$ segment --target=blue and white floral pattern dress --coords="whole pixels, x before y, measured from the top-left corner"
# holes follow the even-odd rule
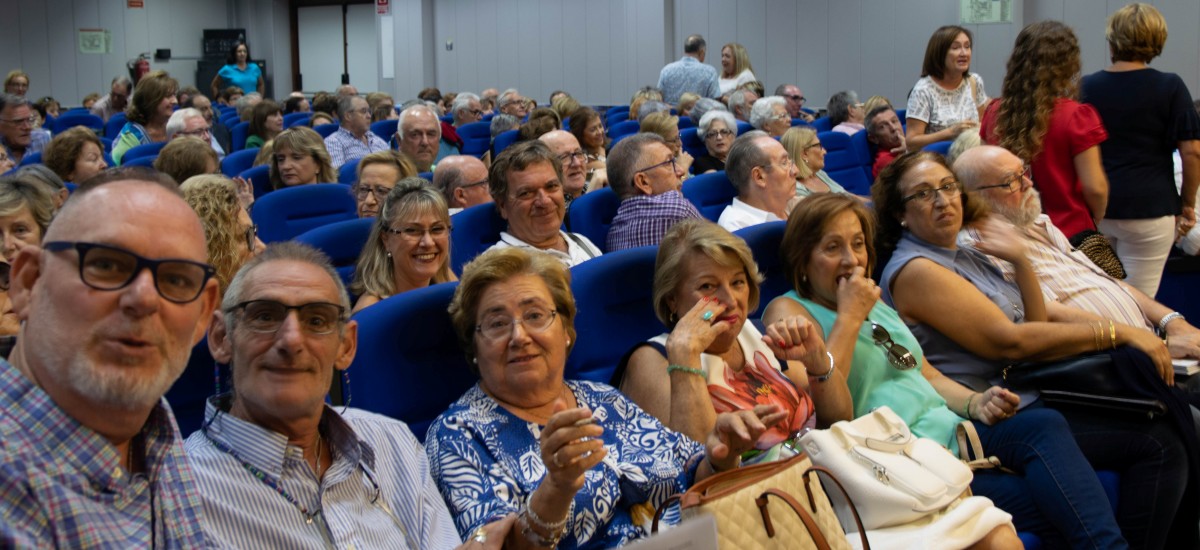
[[[602,437],[608,454],[600,464],[586,472],[584,485],[575,496],[574,508],[559,548],[609,548],[646,535],[655,508],[670,496],[689,487],[704,453],[703,445],[667,428],[610,385],[585,381],[567,381],[580,407],[590,408],[597,423],[606,430]],[[505,515],[518,512],[546,474],[539,447],[540,425],[517,418],[476,386],[470,389],[431,425],[425,442],[432,474],[464,539],[476,528]],[[678,522],[678,510],[674,507],[663,517],[668,524]]]

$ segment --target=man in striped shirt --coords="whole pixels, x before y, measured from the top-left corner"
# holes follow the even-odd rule
[[[1112,278],[1071,245],[1065,235],[1042,212],[1039,196],[1027,174],[1025,164],[1008,150],[994,146],[980,146],[964,152],[955,162],[954,169],[966,189],[989,205],[991,210],[1007,219],[1024,239],[1028,257],[1038,276],[1045,298],[1090,314],[1142,329],[1159,331],[1167,340],[1172,358],[1200,358],[1200,330],[1188,323],[1181,315],[1129,285]],[[966,227],[959,237],[960,244],[968,246],[979,240],[979,233]],[[988,256],[1009,278],[1013,278],[1012,264]]]
[[[276,244],[248,262],[231,281],[210,329],[209,345],[215,359],[231,366],[234,392],[209,399],[203,427],[189,437],[185,446],[195,469],[204,510],[204,531],[212,544],[230,548],[453,548],[461,542],[442,498],[433,482],[424,450],[403,422],[357,409],[336,410],[324,403],[333,373],[347,369],[355,356],[357,323],[348,319],[349,304],[343,283],[323,254],[305,245],[289,242]],[[484,547],[499,548],[515,516],[489,525],[483,533],[472,534],[472,542],[485,542]]]
[[[196,548],[205,545],[199,519],[200,504],[172,413],[161,397],[186,366],[191,349],[202,337],[219,295],[213,269],[206,264],[206,242],[198,217],[181,197],[175,183],[154,173],[118,169],[82,185],[64,206],[46,232],[42,248],[25,247],[13,262],[10,296],[22,324],[10,362],[0,361],[0,548]]]

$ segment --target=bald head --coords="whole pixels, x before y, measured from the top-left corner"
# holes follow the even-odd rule
[[[454,155],[443,158],[438,164],[437,169],[434,173],[434,186],[443,194],[451,208],[464,208],[493,201],[487,191],[488,173],[487,168],[480,159],[470,155]]]
[[[1020,162],[1018,158],[1010,152],[1003,148],[990,145],[985,145],[968,149],[959,155],[953,165],[953,169],[966,190],[973,190],[978,187],[986,185],[1000,173],[1005,160],[1015,159]]]
[[[561,130],[554,130],[542,135],[538,139],[546,144],[559,159],[563,166],[564,190],[567,195],[573,198],[582,194],[587,184],[586,171],[586,157],[577,139],[572,133]]]
[[[105,181],[101,180],[78,188],[59,210],[44,237],[45,241],[78,239],[80,232],[90,229],[101,230],[108,226],[120,224],[145,229],[152,240],[173,240],[183,244],[198,243],[198,256],[186,258],[206,262],[206,250],[203,226],[194,211],[184,200],[178,189],[161,180],[124,179]],[[151,219],[160,217],[172,219],[172,232],[156,231],[157,223]]]
[[[985,145],[969,149],[960,154],[953,167],[965,190],[974,192],[972,198],[979,198],[993,210],[1017,226],[1025,227],[1036,221],[1042,212],[1040,197],[1028,176],[1028,169],[1021,159],[1007,150],[996,146]]]

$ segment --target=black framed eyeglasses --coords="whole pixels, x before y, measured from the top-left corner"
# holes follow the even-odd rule
[[[923,203],[929,203],[933,201],[936,195],[941,195],[948,199],[952,199],[961,195],[961,183],[954,179],[947,179],[941,187],[924,189],[902,198],[901,204],[906,204],[911,201],[918,200]]]
[[[156,290],[166,300],[180,304],[192,302],[200,296],[210,278],[215,275],[215,269],[208,264],[184,259],[148,259],[123,248],[102,244],[83,242],[52,241],[43,244],[43,249],[54,253],[70,249],[76,250],[78,254],[79,276],[84,284],[97,290],[112,291],[119,290],[127,286],[145,269],[149,269],[154,279]]]
[[[557,315],[557,310],[550,310],[539,307],[533,307],[526,310],[517,317],[497,313],[487,315],[476,327],[476,331],[486,338],[495,341],[512,336],[513,326],[519,323],[530,333],[540,333],[549,328]]]
[[[1031,169],[1027,164],[1020,172],[1012,173],[1006,176],[1004,183],[982,186],[974,189],[973,191],[978,192],[984,191],[990,189],[1004,189],[1006,193],[1011,194],[1024,185],[1023,179],[1031,179]],[[1014,184],[1016,184],[1016,188],[1013,188]]]
[[[794,101],[798,102],[801,106],[802,105],[806,103],[806,99],[804,96],[800,95],[789,95],[791,96],[787,96]]]
[[[670,164],[673,172],[677,172],[676,158],[672,157],[667,160],[650,166],[639,170],[635,171],[635,174],[646,172],[666,165]]]
[[[459,186],[459,188],[464,189],[472,188],[478,186],[484,185],[489,183],[488,178],[483,180],[466,184]]]
[[[241,310],[242,325],[254,333],[275,334],[286,320],[292,310],[298,311],[301,329],[312,334],[325,335],[333,333],[344,320],[345,308],[338,304],[323,302],[313,302],[292,306],[272,300],[250,300],[238,304],[226,310],[227,314]]]
[[[889,332],[879,324],[872,322],[872,337],[876,345],[882,346],[886,350],[889,362],[891,365],[900,370],[908,370],[917,366],[917,362],[909,350],[903,346],[893,341]]]
[[[247,246],[249,250],[253,251],[255,248],[255,242],[257,238],[258,234],[258,224],[253,224],[245,229],[245,237]]]
[[[382,202],[391,191],[393,187],[362,185],[355,186],[354,193],[356,198],[361,201],[366,199],[368,195],[373,195],[377,202]]]

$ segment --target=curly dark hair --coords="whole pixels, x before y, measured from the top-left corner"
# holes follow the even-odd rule
[[[1059,21],[1041,21],[1027,26],[1019,33],[1008,61],[994,133],[999,139],[999,143],[1026,162],[1031,162],[1041,153],[1050,118],[1058,98],[1077,98],[1079,90],[1079,78],[1081,69],[1080,50],[1076,36],[1069,27]]]

